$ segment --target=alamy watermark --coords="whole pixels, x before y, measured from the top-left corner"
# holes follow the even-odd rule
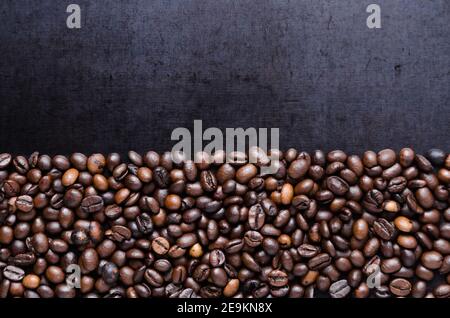
[[[179,127],[173,130],[171,137],[171,141],[178,141],[172,148],[172,158],[174,162],[179,163],[185,160],[192,160],[196,163],[200,163],[205,160],[210,160],[220,164],[225,162],[232,163],[242,159],[243,154],[248,154],[246,157],[246,162],[257,164],[260,168],[261,174],[263,175],[275,173],[278,169],[279,165],[279,155],[278,151],[270,151],[269,144],[272,149],[279,149],[279,128],[257,128],[252,127],[246,128],[226,128],[224,133],[221,129],[214,127],[210,127],[203,131],[203,125],[202,120],[194,120],[193,134],[188,128],[183,127]],[[203,145],[206,140],[207,144]]]

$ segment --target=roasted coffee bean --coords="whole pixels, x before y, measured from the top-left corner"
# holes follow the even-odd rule
[[[331,258],[328,254],[324,253],[322,253],[315,256],[308,261],[308,267],[312,270],[314,271],[319,270],[327,266],[331,263]]]
[[[153,287],[160,287],[162,286],[164,282],[164,278],[156,271],[152,269],[147,269],[145,272],[144,277],[147,283],[151,285]]]
[[[25,275],[25,271],[22,269],[16,266],[6,266],[3,270],[3,276],[7,279],[13,282],[17,282],[21,281],[24,277]]]
[[[21,156],[18,156],[13,159],[13,164],[16,171],[21,174],[26,174],[26,173],[29,169],[29,165],[28,161],[25,157]]]
[[[116,298],[157,297],[180,298],[215,297],[311,297],[326,296],[334,298],[401,297],[448,297],[450,265],[450,210],[449,206],[450,156],[441,150],[433,149],[423,156],[406,147],[397,153],[388,148],[378,152],[368,151],[361,157],[334,150],[328,153],[316,151],[311,154],[290,149],[285,152],[271,150],[280,158],[272,175],[259,170],[271,163],[262,149],[253,148],[248,155],[236,152],[228,156],[220,151],[211,156],[203,152],[196,154],[196,162],[179,154],[148,152],[143,156],[131,150],[123,162],[119,154],[85,156],[79,153],[51,157],[34,153],[28,157],[0,153],[0,297],[95,297]],[[70,276],[69,265],[79,265],[81,270],[81,289],[73,289],[65,282]],[[367,279],[379,270],[380,285],[372,290]],[[224,163],[225,157],[233,162]]]
[[[401,267],[402,265],[400,259],[396,257],[393,258],[385,259],[384,258],[381,262],[381,267],[380,267],[382,272],[388,274],[394,273],[398,271]]]
[[[147,213],[143,213],[136,217],[136,224],[139,231],[143,234],[148,234],[152,232],[153,230],[153,223],[151,218],[150,215],[146,214]]]
[[[307,172],[309,168],[310,164],[307,160],[303,159],[297,159],[299,160],[294,160],[289,166],[288,170],[288,174],[291,178],[296,179],[298,179],[304,176]]]
[[[207,171],[202,171],[200,175],[200,180],[201,186],[204,191],[211,192],[216,190],[218,185],[217,180],[213,172],[209,170],[205,170]]]
[[[22,195],[17,198],[15,203],[18,210],[22,211],[23,212],[30,212],[33,208],[33,199],[31,196],[27,195]]]
[[[297,249],[298,253],[301,257],[310,258],[314,257],[320,253],[320,248],[316,246],[309,244],[301,244]]]
[[[443,256],[439,253],[435,251],[427,251],[422,254],[421,259],[421,263],[427,268],[432,270],[440,268],[442,264],[443,260]]]
[[[248,215],[248,223],[251,229],[256,230],[260,229],[264,224],[265,220],[265,214],[260,204],[257,204],[252,206],[249,210]]]
[[[347,280],[341,280],[337,281],[332,284],[331,285],[329,289],[330,296],[333,298],[344,298],[351,292],[351,288],[348,284]]]
[[[158,166],[153,171],[153,177],[157,185],[161,188],[167,188],[169,185],[170,181],[170,177],[168,172],[164,167]]]
[[[71,234],[70,238],[72,242],[76,245],[80,246],[88,244],[90,240],[88,233],[85,230],[81,229],[75,229]]]
[[[93,213],[101,211],[103,208],[104,203],[102,197],[95,195],[91,195],[93,196],[88,196],[82,200],[81,205],[81,209],[86,213]]]
[[[450,285],[448,284],[443,284],[438,286],[434,289],[433,293],[436,298],[449,298],[450,296]]]
[[[22,253],[17,255],[16,255],[10,259],[10,262],[14,265],[20,267],[29,266],[33,265],[36,261],[36,256],[32,253]]]
[[[154,252],[159,255],[163,255],[167,253],[169,251],[170,245],[170,244],[165,238],[161,237],[158,237],[153,240],[151,245]]]
[[[390,282],[389,287],[391,293],[397,296],[405,297],[409,295],[411,292],[412,288],[411,284],[408,280],[401,278],[396,278]]]
[[[12,158],[12,156],[10,154],[6,153],[1,153],[0,156],[0,169],[4,169],[8,167],[11,162]]]
[[[367,238],[369,231],[369,226],[366,220],[362,219],[358,219],[353,225],[353,235],[359,240],[363,240]]]
[[[268,275],[268,281],[271,286],[277,287],[281,287],[285,286],[288,282],[288,276],[284,271],[278,270],[272,270]]]
[[[378,218],[380,219],[375,220],[373,224],[373,229],[374,233],[382,239],[384,240],[388,240],[392,238],[394,234],[395,230],[394,226],[388,221],[387,220],[383,218]]]
[[[223,252],[221,250],[215,249],[210,252],[209,259],[209,263],[210,263],[212,267],[217,267],[222,266],[225,262],[225,256]]]
[[[349,184],[348,186],[347,182],[340,178],[335,176],[334,176],[326,178],[326,182],[327,188],[336,195],[337,195],[341,196],[346,194],[349,189]]]
[[[115,225],[111,227],[109,235],[112,240],[114,241],[121,242],[125,240],[129,240],[130,239],[132,234],[130,230],[127,227],[119,225]]]

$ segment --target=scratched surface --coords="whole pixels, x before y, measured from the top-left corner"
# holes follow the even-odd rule
[[[245,1],[148,1],[144,0],[122,1],[51,1],[1,0],[0,8],[0,152],[27,153],[35,151],[55,153],[139,150],[167,150],[174,143],[170,141],[171,131],[177,127],[192,127],[194,119],[202,119],[204,127],[280,127],[282,148],[295,147],[306,150],[339,148],[355,153],[370,148],[413,146],[421,152],[436,146],[450,152],[450,0],[377,0],[382,9],[382,30],[369,30],[366,26],[366,6],[374,1],[349,0]],[[65,24],[67,4],[79,3],[82,9],[82,30],[68,30]]]

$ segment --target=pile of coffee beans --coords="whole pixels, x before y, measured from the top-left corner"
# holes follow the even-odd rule
[[[271,150],[269,154],[279,158],[272,173],[261,173],[271,160],[261,149],[253,149],[248,153],[198,153],[194,160],[186,160],[179,154],[148,152],[142,155],[130,150],[126,159],[117,154],[80,154],[50,156],[36,152],[28,157],[0,153],[0,297],[52,298],[94,297],[129,298],[166,297],[178,298],[241,297],[306,297],[361,298],[374,297],[450,298],[450,155],[435,148],[422,155],[407,147],[397,152],[393,150],[367,151],[361,156],[347,154],[340,150],[307,152]]]

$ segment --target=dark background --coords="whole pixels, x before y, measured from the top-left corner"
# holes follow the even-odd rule
[[[308,151],[318,148],[328,150],[339,148],[355,153],[370,149],[414,147],[421,152],[435,146],[450,152],[450,0],[345,0],[204,1],[170,0],[99,1],[1,0],[0,6],[0,152],[28,154],[35,150],[49,153],[92,152],[169,150],[173,143],[169,137],[175,127],[192,127],[194,119],[203,119],[203,127],[280,127],[282,148],[293,147]],[[382,6],[382,29],[374,30],[366,28],[366,5],[376,2]],[[82,10],[82,29],[67,30],[65,9],[69,3],[79,3]]]

